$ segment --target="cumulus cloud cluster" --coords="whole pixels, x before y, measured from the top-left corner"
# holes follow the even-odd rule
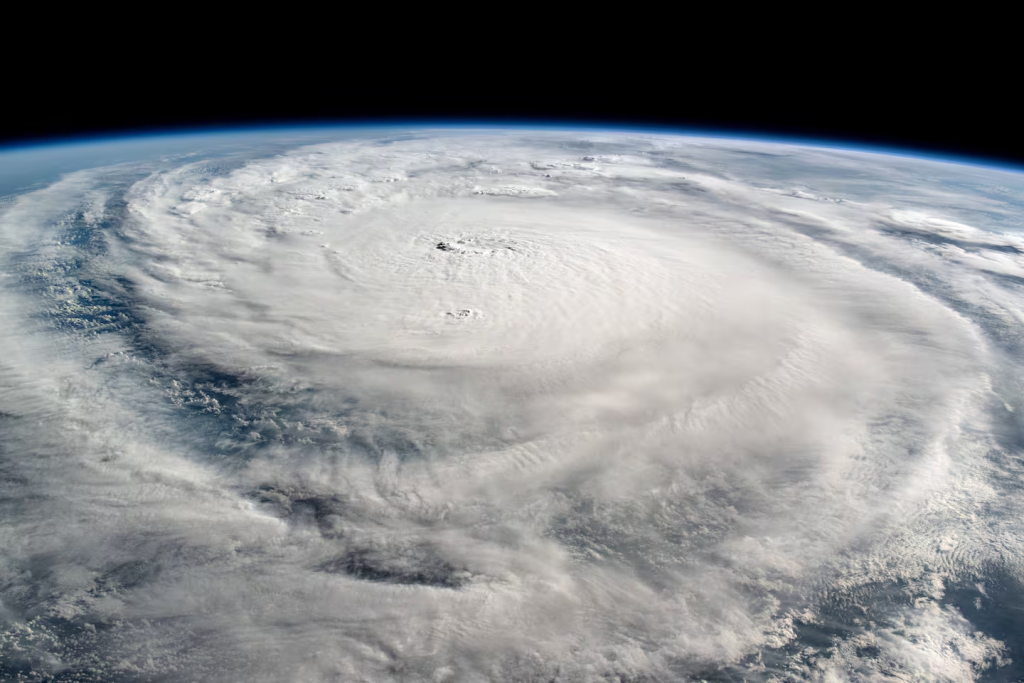
[[[214,161],[176,158],[82,171],[3,206],[0,216],[0,486],[0,672],[14,680],[422,681],[909,680],[960,681],[1014,669],[1020,634],[1004,627],[1022,584],[1021,290],[1024,262],[1015,173],[926,161],[783,145],[661,136],[440,132],[385,138],[360,137]]]

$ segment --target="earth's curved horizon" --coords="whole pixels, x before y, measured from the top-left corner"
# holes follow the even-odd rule
[[[16,681],[1017,681],[1024,676],[1024,188],[1024,173],[988,164],[777,141],[594,129],[387,126],[170,133],[0,150],[0,679]]]

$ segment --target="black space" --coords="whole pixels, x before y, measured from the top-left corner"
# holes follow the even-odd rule
[[[517,44],[512,57],[495,58],[491,47],[467,44],[432,54],[429,44],[418,54],[314,55],[288,61],[257,52],[242,60],[226,60],[213,54],[172,67],[128,54],[77,60],[55,72],[41,69],[14,73],[4,86],[7,103],[0,112],[0,145],[38,142],[56,138],[195,128],[291,123],[424,122],[531,123],[646,126],[738,135],[783,136],[973,158],[1024,166],[1024,139],[1019,95],[990,64],[1007,61],[977,57],[968,64],[956,53],[924,50],[880,57],[859,44],[825,50],[830,38],[823,32],[817,45],[799,45],[796,52],[774,52],[770,40],[744,50],[736,44],[696,57],[682,45],[637,52],[645,37],[635,34],[626,45],[585,37],[558,46]]]

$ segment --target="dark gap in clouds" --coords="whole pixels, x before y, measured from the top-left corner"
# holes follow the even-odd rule
[[[280,487],[270,484],[262,484],[246,494],[248,498],[272,512],[278,517],[295,522],[308,521],[315,524],[323,538],[334,539],[344,537],[336,524],[338,519],[351,518],[359,514],[354,508],[348,497],[335,493],[324,493]]]
[[[321,494],[298,490],[280,489],[272,485],[261,485],[248,494],[249,498],[291,524],[313,524],[325,539],[347,541],[349,547],[345,552],[314,567],[319,572],[344,574],[355,578],[372,582],[452,588],[459,588],[470,582],[471,574],[463,567],[458,567],[443,558],[429,542],[404,535],[402,539],[389,543],[387,539],[378,538],[370,542],[347,538],[338,526],[339,520],[355,521],[366,514],[353,510],[351,502],[345,497],[335,493]]]
[[[456,589],[468,584],[472,578],[469,572],[454,566],[440,557],[426,543],[398,548],[357,548],[320,565],[316,570],[329,573],[342,573],[355,578],[372,582]]]
[[[976,577],[958,581],[947,589],[941,603],[955,607],[978,630],[1003,642],[1007,649],[1007,659],[1012,660],[1000,667],[990,667],[979,676],[979,683],[1009,683],[1024,680],[1024,631],[1020,628],[1024,619],[1024,584],[1005,567],[995,562],[987,561]],[[979,589],[979,584],[983,586],[984,594]]]

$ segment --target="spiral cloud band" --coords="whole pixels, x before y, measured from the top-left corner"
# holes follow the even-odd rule
[[[1024,605],[1024,423],[1020,422],[1024,328],[1024,175],[961,164],[781,144],[636,134],[441,130],[308,141],[269,151],[175,155],[78,171],[0,204],[0,673],[16,681],[334,681],[1015,680],[1024,674],[1024,633],[1010,626]]]

